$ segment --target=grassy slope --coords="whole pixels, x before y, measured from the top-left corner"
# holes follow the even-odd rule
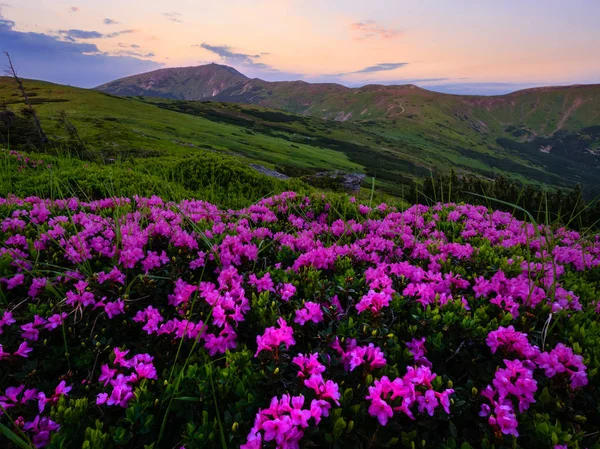
[[[37,81],[26,81],[26,88],[36,95],[32,98],[47,134],[54,136],[66,134],[59,129],[58,115],[63,109],[87,144],[102,149],[136,149],[157,150],[176,154],[202,151],[202,147],[219,151],[237,152],[244,155],[256,156],[257,160],[278,163],[288,162],[301,166],[314,165],[321,168],[336,168],[346,170],[355,170],[361,168],[356,164],[351,163],[343,153],[317,148],[301,143],[283,145],[282,139],[264,135],[248,135],[238,126],[212,121],[201,117],[164,110],[137,100],[111,96],[93,91]],[[14,85],[9,78],[0,78],[0,102],[4,101],[15,110],[19,109],[19,97],[14,97]]]
[[[408,95],[395,100],[403,112],[393,118],[340,122],[282,113],[255,106],[210,102],[191,102],[144,97],[129,98],[115,97],[98,92],[28,80],[27,88],[36,94],[34,98],[44,126],[51,135],[60,135],[57,118],[59,112],[64,109],[88,145],[110,151],[141,149],[157,150],[173,154],[193,154],[207,149],[237,154],[267,166],[288,165],[304,168],[352,171],[362,171],[377,178],[379,186],[396,192],[414,176],[427,176],[430,170],[448,170],[451,166],[459,171],[491,177],[502,173],[525,182],[558,185],[581,181],[579,165],[573,167],[568,177],[561,176],[562,161],[552,165],[556,157],[527,149],[504,149],[496,140],[507,136],[519,141],[505,131],[508,125],[519,122],[528,124],[534,133],[542,133],[544,115],[557,115],[564,109],[570,110],[562,124],[562,130],[592,125],[586,117],[596,117],[595,104],[588,99],[572,109],[569,92],[550,101],[548,96],[535,91],[526,91],[527,99],[520,102],[520,113],[510,96],[482,98],[443,95],[405,86]],[[379,107],[391,90],[380,86],[369,86],[358,93],[354,108]],[[12,81],[0,77],[0,101],[17,102]],[[320,96],[322,109],[332,106],[342,98],[338,87],[331,86],[332,94]],[[281,83],[285,88],[300,90],[305,83]],[[529,113],[526,104],[537,104],[538,108]],[[589,97],[594,99],[596,90],[591,88]],[[592,184],[588,176],[583,183]]]

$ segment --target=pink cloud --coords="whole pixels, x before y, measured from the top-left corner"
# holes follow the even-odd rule
[[[75,6],[69,8],[70,11],[76,13],[74,12],[79,12],[80,8]]]
[[[355,39],[360,40],[376,37],[383,39],[391,39],[399,37],[402,34],[400,30],[384,27],[377,22],[372,20],[365,21],[353,23],[350,26],[351,31],[355,32]]]

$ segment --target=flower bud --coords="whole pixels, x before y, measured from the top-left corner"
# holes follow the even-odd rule
[[[273,374],[277,375],[278,373],[279,375],[280,370],[278,366],[274,371]]]
[[[452,387],[453,389],[453,382],[450,380],[448,380],[447,385],[447,387],[451,389]]]
[[[373,337],[377,336],[377,330],[375,330],[377,329],[373,330],[371,334]]]
[[[472,395],[473,397],[477,396],[478,392],[477,388],[473,387],[472,390]]]
[[[237,431],[239,426],[238,422],[234,422],[232,426],[232,431],[236,432]]]

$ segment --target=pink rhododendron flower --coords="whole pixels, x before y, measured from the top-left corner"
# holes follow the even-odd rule
[[[322,322],[324,318],[323,313],[319,304],[311,301],[307,301],[304,305],[303,309],[296,310],[294,322],[303,325],[308,321],[310,321],[316,324]]]
[[[271,278],[271,274],[268,272],[261,278],[257,278],[256,274],[251,274],[249,278],[249,284],[255,286],[258,292],[269,291],[274,292],[274,284]]]
[[[567,347],[560,342],[552,351],[540,353],[536,360],[538,366],[545,371],[546,376],[551,378],[558,374],[567,374],[571,382],[571,388],[575,389],[587,385],[588,381],[586,371],[586,367],[583,363],[583,357],[579,355],[575,355],[572,349]]]
[[[296,343],[293,337],[293,329],[289,326],[283,318],[279,318],[277,322],[279,326],[278,328],[272,327],[267,328],[262,336],[257,336],[256,339],[258,347],[255,356],[256,358],[261,351],[272,351],[278,349],[281,344],[285,345],[287,350]]]
[[[28,354],[33,350],[28,344],[25,340],[24,342],[23,342],[19,345],[18,350],[13,354],[15,355],[24,358],[28,358]]]

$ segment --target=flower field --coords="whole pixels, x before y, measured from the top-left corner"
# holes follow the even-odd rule
[[[0,200],[0,447],[17,448],[298,448],[587,448],[600,447],[600,237],[516,220],[510,213],[464,204],[415,205],[402,212],[384,204],[372,208],[349,198],[284,193],[239,210],[223,210],[202,200],[167,202],[158,197],[109,198],[95,201],[8,197]]]

